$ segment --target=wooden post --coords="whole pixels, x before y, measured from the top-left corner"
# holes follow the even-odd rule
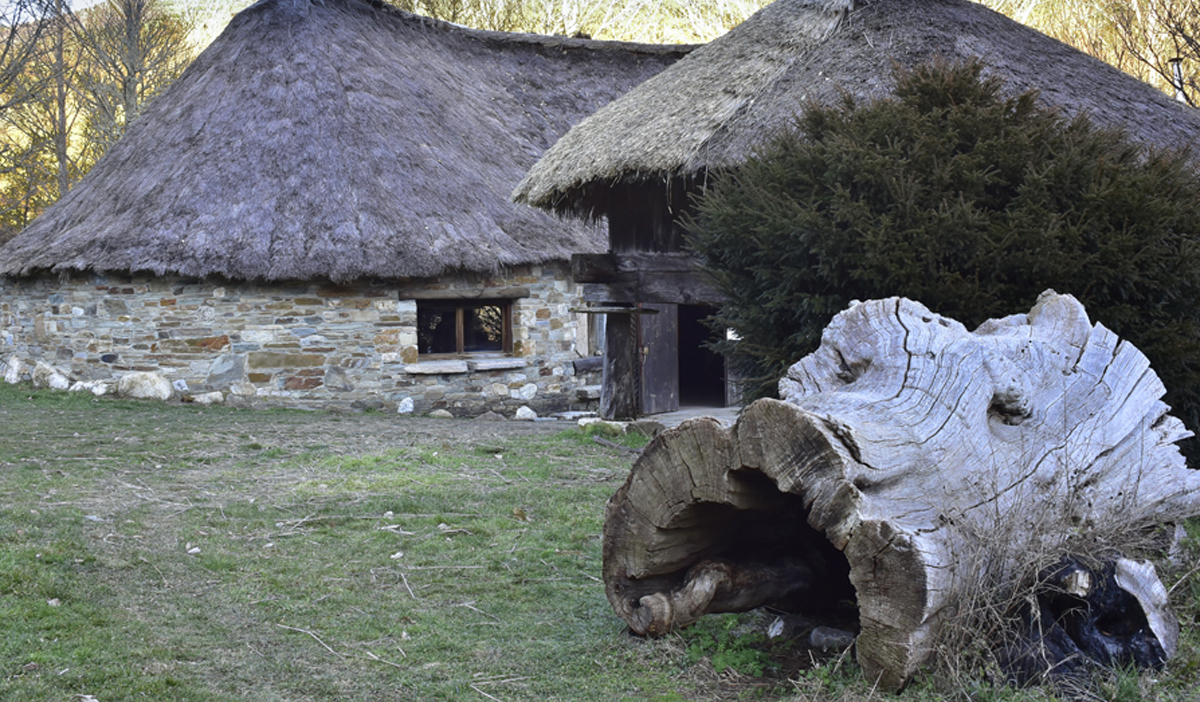
[[[637,317],[633,314],[618,314],[607,314],[606,323],[606,344],[602,381],[600,414],[602,418],[610,420],[635,419],[639,412],[639,365],[637,331]]]

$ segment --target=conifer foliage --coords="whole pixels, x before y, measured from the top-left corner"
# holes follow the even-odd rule
[[[834,106],[808,105],[792,128],[737,170],[719,175],[697,202],[692,242],[728,299],[713,322],[739,337],[725,348],[749,379],[748,396],[770,395],[786,367],[817,347],[823,327],[853,300],[906,296],[971,327],[985,320],[1028,310],[1041,292],[1049,288],[1078,297],[1095,320],[1141,348],[1168,389],[1167,400],[1193,431],[1200,425],[1200,175],[1190,154],[1149,150],[1080,117],[1069,119],[1040,105],[1034,92],[1008,97],[999,78],[985,77],[982,63],[951,65],[941,62],[897,72],[895,94],[879,101],[859,102],[847,96]]]

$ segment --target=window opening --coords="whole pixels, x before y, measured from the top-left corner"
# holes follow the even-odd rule
[[[510,353],[512,348],[511,335],[511,303],[507,301],[472,302],[468,303],[453,301],[418,301],[418,350],[424,354],[455,354],[491,352],[498,353]]]

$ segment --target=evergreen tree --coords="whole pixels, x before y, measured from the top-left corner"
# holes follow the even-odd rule
[[[714,323],[740,337],[725,348],[750,379],[749,396],[769,395],[788,365],[815,349],[830,318],[853,300],[905,295],[969,326],[1028,309],[1047,288],[1077,296],[1093,318],[1143,350],[1168,389],[1167,401],[1194,431],[1200,424],[1200,175],[1189,154],[1154,151],[1134,144],[1118,132],[1098,128],[1082,117],[1070,119],[1039,105],[1033,92],[1007,98],[999,79],[983,77],[980,62],[954,66],[936,64],[898,72],[894,96],[865,104],[847,97],[834,106],[809,105],[791,130],[736,170],[719,176],[698,202],[692,241],[728,299]]]

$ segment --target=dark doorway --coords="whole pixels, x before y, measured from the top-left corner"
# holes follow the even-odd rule
[[[680,404],[686,406],[722,407],[726,405],[725,365],[723,357],[706,347],[708,343],[716,340],[715,333],[702,321],[714,313],[715,309],[709,306],[697,305],[678,305],[679,370]]]

